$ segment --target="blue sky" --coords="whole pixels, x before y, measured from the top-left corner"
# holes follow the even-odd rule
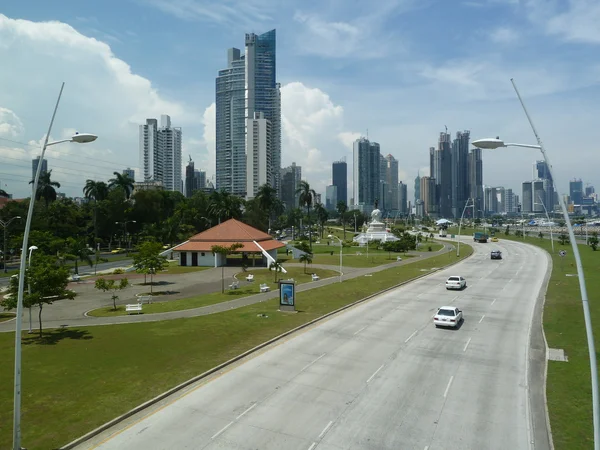
[[[110,0],[99,3],[70,0],[54,2],[36,1],[5,3],[0,20],[0,181],[18,196],[27,195],[31,156],[39,153],[38,143],[44,134],[61,81],[67,82],[52,136],[57,139],[75,130],[98,133],[98,141],[84,147],[68,145],[53,147],[47,158],[66,194],[79,195],[86,178],[107,179],[113,170],[138,166],[137,125],[146,118],[170,113],[174,125],[183,127],[184,151],[211,175],[214,171],[214,77],[225,64],[228,47],[243,48],[244,33],[277,29],[278,77],[283,86],[283,164],[294,161],[303,166],[303,176],[321,192],[330,181],[330,162],[345,156],[351,161],[351,141],[368,129],[369,137],[400,161],[401,179],[411,186],[417,171],[427,172],[429,146],[435,146],[438,134],[446,125],[451,133],[468,128],[474,138],[499,135],[508,141],[530,143],[536,142],[509,81],[515,77],[554,164],[561,192],[566,191],[568,178],[578,177],[600,187],[597,172],[598,153],[596,133],[600,84],[600,2],[594,0],[380,0],[369,3],[355,0],[306,1],[228,0],[217,2],[198,0]],[[520,194],[520,182],[531,177],[531,164],[539,155],[528,151],[507,149],[484,153],[484,184],[510,187]]]

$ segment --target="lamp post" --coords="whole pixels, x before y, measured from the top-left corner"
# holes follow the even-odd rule
[[[29,247],[28,265],[28,269],[29,271],[31,267],[31,263],[32,253],[33,251],[38,249],[38,247],[33,245]],[[31,310],[31,306],[28,307],[29,313],[29,329],[28,333],[31,334],[32,332],[32,321]],[[28,279],[28,294],[31,295],[31,274],[29,274]]]
[[[472,199],[468,198],[463,209],[460,220],[459,225],[459,227],[457,239],[457,255],[455,256],[459,257],[460,255],[460,240],[461,233],[460,235],[462,223],[466,209],[468,208],[468,203]],[[474,206],[474,201],[473,203],[473,208]]]
[[[538,193],[538,197],[540,201],[540,203],[535,202],[534,204],[540,204],[543,206],[544,210],[545,213],[549,223],[550,223],[550,235],[551,239],[552,253],[554,253],[554,245],[553,240],[552,227],[551,222],[549,217],[548,212],[542,199],[540,195]]]
[[[128,223],[136,223],[136,220],[128,220],[130,221],[119,222],[115,222],[115,224],[122,224],[124,228],[124,231],[127,249],[126,247],[126,253],[129,253],[130,249],[130,241],[128,238],[127,228],[126,227]]]
[[[14,389],[13,428],[13,450],[21,450],[21,432],[20,427],[21,417],[21,344],[23,301],[24,288],[25,264],[26,261],[24,257],[28,249],[28,241],[33,213],[38,184],[42,167],[41,161],[43,161],[46,149],[49,146],[65,142],[86,143],[91,142],[97,139],[96,135],[84,133],[77,133],[70,138],[52,142],[48,142],[54,120],[64,87],[64,81],[61,86],[59,94],[45,138],[40,157],[40,164],[38,164],[32,188],[32,195],[29,204],[22,244],[20,267],[19,272],[15,338],[15,356]]]
[[[10,224],[13,221],[21,218],[20,216],[16,216],[6,221],[4,221],[0,220],[0,225],[2,225],[4,229],[4,244],[3,259],[3,263],[4,273],[8,273],[7,266],[7,231]]]
[[[343,257],[343,249],[342,240],[338,237],[334,235],[330,234],[329,236],[328,234],[328,238],[332,239],[334,238],[338,240],[340,244],[340,275],[339,279],[340,283],[342,282],[342,278],[343,272],[342,274],[343,263],[342,265]]]
[[[594,450],[600,450],[600,420],[598,378],[595,345],[593,334],[593,330],[584,273],[581,258],[568,211],[563,196],[559,196],[559,202],[568,231],[574,257],[575,258],[585,324],[591,372],[593,412]],[[512,84],[539,145],[534,145],[511,143],[506,143],[498,137],[495,139],[483,139],[472,142],[474,146],[484,149],[495,149],[508,146],[536,149],[540,150],[542,154],[552,180],[556,184],[556,179],[553,172],[553,168],[540,138],[513,79],[510,80]]]

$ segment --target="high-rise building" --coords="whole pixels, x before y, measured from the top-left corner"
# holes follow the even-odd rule
[[[547,165],[545,161],[541,160],[535,162],[535,170],[537,173],[537,178],[543,181],[543,185],[545,194],[543,200],[544,205],[548,211],[553,211],[557,198],[551,175]],[[537,198],[536,202],[540,200]]]
[[[533,186],[531,181],[527,181],[522,183],[522,196],[521,213],[531,213],[533,210]]]
[[[383,171],[380,175],[383,181],[385,181],[385,189],[387,193],[385,197],[383,206],[386,211],[397,210],[398,208],[398,179],[399,175],[398,160],[394,158],[390,153],[387,156],[383,157],[383,163],[382,167]]]
[[[498,209],[498,195],[496,187],[485,187],[484,190],[485,206],[485,210],[486,214],[491,215],[499,212]]]
[[[532,183],[532,192],[533,198],[532,211],[536,213],[544,213],[544,203],[546,200],[546,193],[544,189],[544,180],[533,180]]]
[[[300,188],[300,184],[302,177],[301,166],[297,166],[294,161],[291,166],[282,169],[281,174],[281,198],[287,209],[297,208],[299,205],[299,195],[296,191]]]
[[[379,200],[381,186],[380,185],[380,145],[363,137],[354,141],[353,148],[353,193],[354,203],[353,208],[358,209],[363,213],[370,214],[374,208],[375,202]]]
[[[583,195],[584,191],[582,179],[574,179],[570,181],[569,188],[569,195],[571,203],[577,205],[581,205],[583,202]]]
[[[147,119],[145,124],[139,126],[139,142],[140,164],[143,174],[143,182],[151,181],[161,183],[165,190],[182,192],[182,161],[181,156],[182,132],[181,128],[171,126],[170,115],[161,115],[160,128],[156,119]]]
[[[470,198],[472,199],[474,206],[474,211],[475,217],[481,217],[481,213],[484,208],[483,201],[484,203],[483,180],[483,167],[481,149],[479,148],[473,148],[469,154],[469,184]]]
[[[194,173],[195,189],[202,190],[206,188],[207,187],[206,172],[201,170],[195,169]]]
[[[452,181],[451,185],[452,199],[452,213],[455,218],[460,217],[469,197],[469,175],[468,171],[469,167],[469,147],[470,131],[466,130],[465,131],[456,133],[456,137],[452,143],[451,158],[451,173]]]
[[[347,194],[347,164],[344,157],[344,159],[333,163],[332,166],[332,185],[336,186],[337,190],[337,202],[342,201],[349,206]]]
[[[420,187],[420,175],[418,172],[418,174],[414,181],[414,196],[415,206],[417,202],[419,200],[421,200]]]
[[[192,197],[193,193],[196,189],[195,174],[194,164],[190,155],[188,163],[185,170],[185,197]]]
[[[245,195],[246,189],[246,117],[245,96],[246,90],[245,86],[246,80],[245,57],[241,55],[240,50],[236,48],[229,48],[228,53],[228,64],[226,69],[219,70],[216,80],[216,185],[216,190],[224,190],[233,194],[241,196]]]
[[[591,197],[595,192],[595,187],[589,184],[585,186],[585,196],[587,197]]]
[[[135,182],[135,172],[133,169],[129,168],[122,170],[122,175],[128,176],[129,178]]]
[[[512,189],[508,188],[505,193],[505,212],[510,215],[510,214],[514,214],[516,211],[515,195],[513,193]]]
[[[38,167],[40,159],[40,156],[38,156],[32,160],[32,180],[34,180]],[[40,175],[44,173],[48,172],[48,163],[47,159],[43,159],[42,164]]]
[[[407,185],[400,181],[398,185],[398,203],[397,207],[400,214],[405,215],[408,213],[408,202],[407,189]]]
[[[452,204],[452,165],[451,138],[450,134],[445,132],[441,132],[439,137],[437,149],[430,148],[430,176],[436,180],[435,199],[436,197],[436,208],[431,210],[429,214],[439,215],[443,217],[453,217]]]
[[[499,187],[498,186],[497,191],[498,208],[497,211],[499,213],[506,213],[506,189],[503,187]]]
[[[423,204],[423,215],[437,215],[437,207],[435,195],[436,188],[437,184],[435,179],[431,177],[420,177],[420,192],[421,198],[420,200]]]
[[[328,185],[330,186],[326,186],[326,201],[325,206],[327,210],[331,211],[335,211],[337,207],[338,200],[337,193],[337,186],[333,185]]]
[[[247,161],[246,165],[247,171],[246,178],[247,182],[246,195],[246,199],[252,199],[257,195],[259,187],[265,184],[272,186],[276,186],[273,179],[272,160],[272,129],[271,122],[265,118],[263,112],[255,112],[253,120],[248,120],[246,149],[247,153]]]
[[[276,30],[274,29],[260,35],[252,33],[246,34],[245,39],[246,52],[245,57],[245,93],[246,117],[252,119],[259,112],[264,114],[264,118],[271,123],[270,173],[268,178],[280,196],[281,146],[281,104],[280,85],[276,80]]]

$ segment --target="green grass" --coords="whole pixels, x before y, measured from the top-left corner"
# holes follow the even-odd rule
[[[590,370],[588,350],[578,277],[567,277],[566,274],[577,274],[571,244],[562,245],[555,239],[555,252],[552,256],[553,262],[553,269],[547,292],[543,321],[548,347],[564,349],[569,362],[548,361],[547,390],[547,401],[555,450],[567,450],[588,449],[593,447],[592,402]],[[600,312],[600,251],[594,252],[590,247],[580,244],[578,248],[582,259],[591,314],[593,323],[597,325]],[[506,236],[503,229],[496,235],[500,241],[507,240],[529,243],[540,247],[551,253],[551,240],[532,236],[523,238],[512,235]],[[596,348],[600,348],[600,331],[596,328],[594,337]],[[568,252],[562,261],[558,253],[562,249]],[[549,236],[549,232],[544,232],[545,237]]]
[[[275,280],[275,273],[266,269],[259,269],[248,272],[254,274],[254,280],[250,285],[234,290],[228,290],[227,287],[231,282],[231,280],[226,280],[226,289],[225,293],[219,292],[201,295],[189,298],[169,301],[161,301],[160,297],[153,299],[153,304],[143,304],[143,314],[151,314],[183,310],[201,307],[224,302],[251,295],[258,294],[260,284],[265,283],[271,287],[271,290],[275,290],[278,286]],[[311,275],[314,272],[322,278],[337,276],[338,272],[330,270],[318,269],[314,269],[308,266],[306,275],[303,268],[293,267],[287,268],[288,274],[277,273],[280,279],[294,278],[299,284],[313,281]],[[119,306],[116,311],[111,306],[101,308],[88,312],[88,315],[96,317],[109,317],[127,315],[124,306]],[[247,273],[240,272],[236,277],[240,280],[244,280]]]
[[[298,314],[277,313],[278,303],[277,299],[213,315],[157,322],[49,330],[42,341],[25,333],[23,339],[23,398],[22,421],[23,445],[31,450],[53,448],[61,446],[172,387],[284,332],[373,293],[423,274],[422,269],[441,267],[456,258],[442,255],[375,273],[370,277],[362,277],[296,294]],[[0,333],[0,376],[6,388],[0,391],[0,423],[10,425],[0,428],[0,448],[10,448],[12,407],[12,381],[14,346],[14,334]],[[465,246],[462,258],[473,250]],[[257,317],[265,313],[269,318]]]
[[[15,314],[12,313],[0,312],[0,322],[3,322],[15,318]]]

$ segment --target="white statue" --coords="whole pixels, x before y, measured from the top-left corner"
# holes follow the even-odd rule
[[[372,211],[371,215],[372,223],[381,223],[382,214],[380,210],[378,208],[378,203],[379,202],[375,201],[375,209]]]

